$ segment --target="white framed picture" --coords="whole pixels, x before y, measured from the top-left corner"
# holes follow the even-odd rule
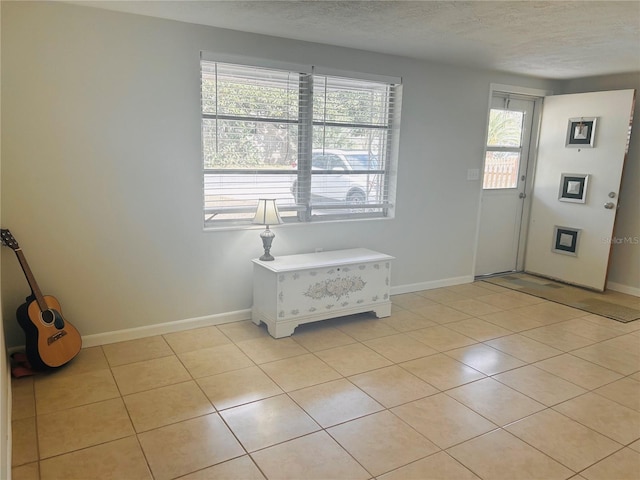
[[[595,136],[597,120],[597,117],[581,117],[577,118],[571,118],[568,120],[568,124],[566,140],[566,147],[583,148],[593,148],[595,143]]]
[[[586,203],[586,199],[589,176],[588,174],[580,174],[562,173],[561,176],[558,199],[563,202]]]
[[[580,229],[555,225],[554,227],[552,251],[556,253],[573,256],[577,256],[579,242],[581,231]]]

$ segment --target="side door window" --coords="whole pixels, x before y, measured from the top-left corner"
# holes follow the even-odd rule
[[[518,178],[523,148],[523,133],[525,116],[523,111],[511,110],[503,108],[491,108],[490,113],[489,126],[486,150],[485,168],[483,182],[483,189],[509,189],[518,188]]]
[[[327,166],[328,170],[335,171],[345,170],[345,166],[343,160],[342,162],[341,158],[336,155],[329,155],[328,158]]]

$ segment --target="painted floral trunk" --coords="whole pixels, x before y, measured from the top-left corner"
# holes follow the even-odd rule
[[[365,249],[351,249],[338,251],[280,257],[280,261],[268,262],[254,261],[254,302],[252,320],[258,325],[262,320],[267,324],[270,333],[276,337],[292,335],[294,328],[299,324],[363,312],[374,311],[378,317],[390,316],[390,281],[392,257]]]

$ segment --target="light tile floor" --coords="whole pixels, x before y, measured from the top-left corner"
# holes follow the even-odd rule
[[[292,337],[274,340],[263,327],[245,321],[85,349],[69,365],[53,373],[13,380],[13,476],[14,480],[155,479],[385,479],[519,480],[526,479],[637,480],[640,476],[640,321],[624,324],[482,282],[395,296],[391,317],[377,320],[371,313],[300,326]]]

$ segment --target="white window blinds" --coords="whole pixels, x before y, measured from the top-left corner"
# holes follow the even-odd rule
[[[275,198],[284,222],[329,220],[338,218],[387,217],[390,204],[391,163],[393,136],[397,132],[396,95],[398,84],[383,82],[201,60],[202,93],[202,143],[204,174],[204,204],[205,226],[250,223],[259,198]]]

